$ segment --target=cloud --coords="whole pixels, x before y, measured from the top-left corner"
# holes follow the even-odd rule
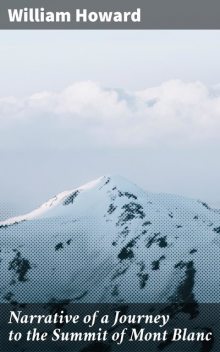
[[[220,122],[220,91],[219,86],[209,88],[200,82],[185,82],[178,80],[166,81],[159,86],[135,92],[129,92],[121,90],[104,88],[95,82],[77,82],[63,90],[59,92],[40,92],[25,98],[7,97],[0,98],[0,150],[18,148],[41,149],[52,149],[103,147],[135,147],[156,146],[162,143],[173,145],[189,145],[203,143],[218,143]]]

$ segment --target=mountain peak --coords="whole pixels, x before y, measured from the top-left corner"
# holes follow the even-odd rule
[[[60,193],[29,214],[14,218],[0,224],[2,278],[0,288],[0,300],[11,296],[18,301],[27,300],[31,302],[39,301],[39,297],[51,301],[56,294],[56,299],[70,299],[75,302],[129,302],[176,301],[211,302],[220,300],[217,288],[220,284],[220,276],[216,274],[220,270],[220,266],[217,260],[208,260],[207,258],[219,258],[220,214],[214,211],[205,203],[182,197],[146,192],[131,182],[118,175],[105,175],[74,189]],[[207,271],[215,274],[205,277],[209,284],[204,288],[204,276]],[[209,287],[216,287],[211,297]],[[23,267],[28,261],[28,265],[23,273]]]
[[[10,218],[6,220],[0,222],[0,226],[6,226],[16,224],[23,221],[36,219],[43,216],[48,215],[47,213],[58,206],[71,204],[76,197],[79,193],[95,191],[99,191],[106,186],[106,192],[110,188],[114,189],[114,187],[124,191],[134,190],[136,187],[138,191],[138,186],[129,181],[125,178],[119,175],[104,175],[82,185],[72,189],[73,190],[66,191],[59,193],[44,203],[38,208],[34,210],[29,213],[23,215]]]

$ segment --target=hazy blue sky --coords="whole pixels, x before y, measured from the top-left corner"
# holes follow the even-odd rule
[[[220,31],[0,31],[0,56],[1,60],[0,73],[1,80],[0,91],[0,96],[29,94],[48,89],[55,89],[59,90],[76,81],[87,80],[96,80],[106,87],[129,89],[144,89],[150,86],[159,84],[163,81],[175,78],[186,80],[200,80],[208,84],[214,84],[219,83],[220,41]]]
[[[219,182],[220,170],[219,159],[220,145],[219,138],[220,116],[220,31],[0,31],[0,136],[1,179],[0,188],[0,218],[5,217],[7,208],[10,213],[30,210],[60,191],[71,188],[104,174],[121,174],[134,181],[149,191],[175,193],[202,199],[220,207],[220,189]]]

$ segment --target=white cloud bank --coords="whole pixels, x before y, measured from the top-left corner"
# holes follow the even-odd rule
[[[19,148],[56,148],[60,149],[81,147],[141,147],[151,145],[155,146],[161,142],[173,145],[187,145],[203,143],[213,144],[218,143],[220,127],[220,90],[218,86],[209,88],[200,82],[192,82],[188,83],[178,80],[172,80],[164,83],[157,87],[149,88],[141,91],[131,92],[103,88],[98,84],[90,81],[75,83],[60,92],[41,92],[22,99],[13,97],[0,98],[0,150]]]

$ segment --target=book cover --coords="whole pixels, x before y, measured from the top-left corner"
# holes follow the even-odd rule
[[[0,7],[0,199],[0,351],[5,352],[60,351],[83,352],[137,352],[148,351],[185,352],[190,351],[205,352],[220,351],[219,317],[220,285],[220,191],[219,184],[220,80],[219,73],[220,51],[220,7],[217,1],[119,1],[70,1],[2,0]]]

